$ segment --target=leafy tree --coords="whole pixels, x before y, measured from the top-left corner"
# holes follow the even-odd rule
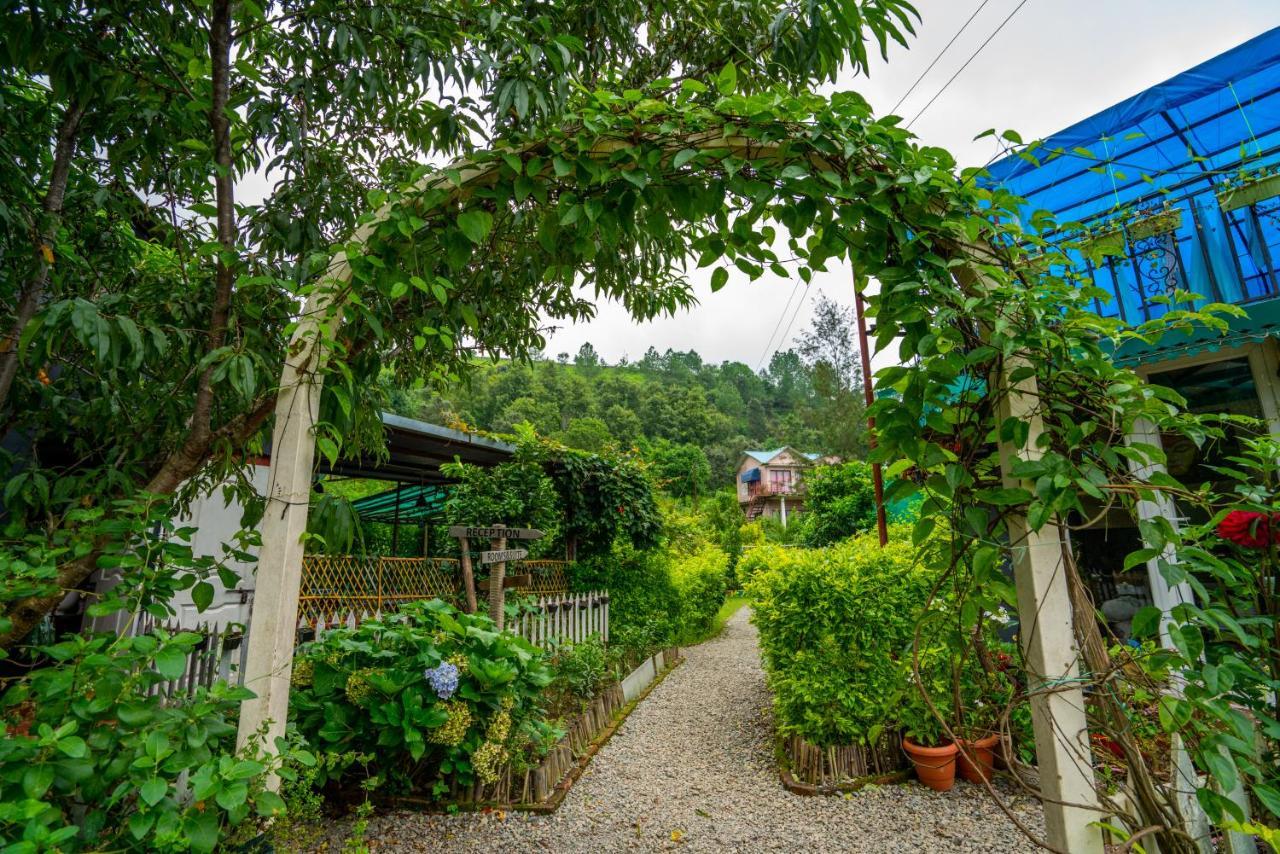
[[[0,99],[5,105],[0,180],[1,279],[0,422],[22,442],[16,454],[33,475],[4,497],[15,523],[74,525],[67,509],[143,492],[191,497],[243,472],[244,460],[263,449],[279,390],[275,382],[303,299],[325,278],[338,245],[352,237],[363,210],[380,210],[384,223],[345,254],[355,267],[340,340],[328,342],[317,444],[327,456],[373,449],[380,441],[378,374],[387,366],[404,382],[455,383],[479,355],[527,358],[543,349],[542,323],[586,317],[594,307],[577,289],[619,299],[640,319],[681,308],[693,297],[672,262],[690,247],[659,219],[690,199],[611,196],[599,241],[573,226],[570,209],[596,223],[606,204],[567,189],[591,183],[567,158],[535,145],[579,124],[584,91],[637,91],[659,79],[686,81],[653,91],[711,103],[713,87],[753,92],[780,85],[798,91],[832,78],[847,63],[866,69],[866,40],[905,39],[913,10],[901,0],[869,0],[802,13],[770,0],[733,7],[731,27],[716,3],[694,9],[630,1],[585,13],[577,3],[424,6],[403,0],[368,5],[316,0],[295,4],[212,1],[195,5],[29,0],[0,12]],[[502,201],[481,186],[481,205],[439,213],[447,193],[404,205],[404,189],[422,184],[431,162],[520,137],[539,162]],[[69,551],[53,583],[38,591],[8,592],[0,643],[9,646],[94,570],[99,548]],[[267,172],[275,182],[260,200],[238,190],[253,172]],[[724,204],[706,195],[680,221]],[[521,202],[544,211],[562,204],[553,228]],[[567,185],[549,188],[541,168]]]
[[[809,545],[818,546],[827,545],[854,535],[874,530],[876,526],[876,509],[871,467],[864,462],[852,461],[840,464],[814,467],[805,473],[805,512],[804,520],[806,539]]]
[[[580,450],[596,452],[603,451],[614,439],[604,421],[593,417],[571,419],[567,429],[560,434],[560,441],[569,447]]]
[[[649,444],[644,454],[650,464],[652,475],[659,486],[672,496],[697,498],[707,493],[710,477],[710,467],[705,453],[697,445],[674,443],[664,440],[658,440]]]

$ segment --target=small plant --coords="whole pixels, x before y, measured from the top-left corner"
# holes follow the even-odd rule
[[[55,662],[11,683],[0,702],[5,738],[0,741],[0,838],[24,841],[9,851],[164,850],[180,847],[206,853],[232,835],[248,836],[257,819],[283,815],[286,802],[262,785],[278,758],[235,749],[236,728],[233,723],[240,702],[253,694],[220,682],[189,695],[165,696],[154,687],[183,673],[188,655],[202,637],[193,632],[156,633],[136,636],[75,636],[40,650]],[[302,762],[310,755],[299,752],[295,757]],[[284,756],[295,751],[283,744]]]

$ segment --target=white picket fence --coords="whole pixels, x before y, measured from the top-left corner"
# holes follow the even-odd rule
[[[609,636],[609,594],[603,590],[589,593],[538,597],[536,601],[537,612],[527,612],[507,627],[513,632],[523,637],[536,646],[546,647],[554,643],[563,642],[577,643],[591,636],[597,636],[606,643]]]
[[[149,633],[158,627],[172,633],[184,630],[200,632],[205,637],[188,653],[186,670],[179,678],[155,684],[148,693],[172,697],[179,694],[192,695],[198,687],[208,687],[216,680],[225,680],[231,684],[239,684],[244,669],[247,650],[247,629],[239,624],[225,626],[203,623],[189,629],[143,617],[127,630],[133,635]],[[526,612],[506,627],[533,644],[544,648],[556,643],[576,643],[595,635],[607,643],[609,634],[609,597],[606,591],[578,594],[542,596],[536,599],[537,612]],[[300,620],[299,629],[311,636],[332,628],[356,626],[360,621],[378,616],[377,612],[349,612]]]

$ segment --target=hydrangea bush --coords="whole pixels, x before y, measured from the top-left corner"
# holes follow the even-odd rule
[[[358,628],[333,630],[300,649],[293,664],[291,712],[299,733],[317,748],[327,752],[369,754],[370,763],[337,770],[318,783],[334,781],[342,788],[360,785],[384,787],[393,792],[442,793],[451,779],[465,785],[496,782],[504,764],[536,758],[557,736],[544,717],[542,693],[553,677],[542,652],[514,634],[496,631],[487,616],[468,615],[439,600],[406,604],[396,613],[362,623]],[[365,780],[350,779],[361,772],[377,774]]]

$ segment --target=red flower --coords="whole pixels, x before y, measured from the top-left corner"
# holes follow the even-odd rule
[[[1217,532],[1220,537],[1241,546],[1257,549],[1264,549],[1280,539],[1280,513],[1268,514],[1260,512],[1235,510],[1229,513],[1218,525]]]

